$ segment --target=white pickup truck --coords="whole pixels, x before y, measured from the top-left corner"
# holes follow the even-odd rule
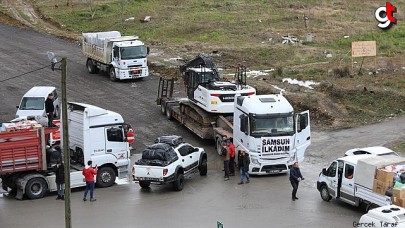
[[[194,172],[194,171],[198,170],[201,176],[205,176],[207,173],[207,155],[203,148],[195,147],[187,143],[183,142],[182,137],[178,136],[162,136],[157,139],[155,144],[151,145],[142,152],[142,158],[136,161],[132,169],[132,175],[134,180],[139,182],[140,187],[147,188],[152,184],[158,184],[173,183],[173,188],[177,191],[181,191],[184,186],[184,176]]]
[[[373,191],[373,183],[375,178],[376,170],[390,165],[405,164],[405,158],[400,157],[393,155],[387,156],[365,155],[357,155],[353,156],[347,156],[334,160],[328,168],[324,168],[320,174],[317,183],[317,187],[323,200],[328,201],[334,198],[355,206],[359,206],[361,202],[366,204],[368,208],[377,206],[392,205],[391,197],[384,194],[380,194]]]

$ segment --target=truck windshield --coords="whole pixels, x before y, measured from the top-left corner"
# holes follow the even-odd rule
[[[274,136],[290,136],[295,133],[294,128],[294,122],[293,113],[282,115],[259,115],[251,116],[251,136],[255,137]]]
[[[19,107],[20,110],[43,110],[44,108],[45,98],[41,97],[24,97],[21,102],[20,106]]]
[[[147,55],[147,48],[143,45],[141,46],[123,47],[120,48],[121,58],[123,60],[134,59],[141,58],[145,58]]]

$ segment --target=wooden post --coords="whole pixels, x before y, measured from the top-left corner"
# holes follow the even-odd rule
[[[72,228],[71,219],[71,203],[70,172],[70,159],[69,140],[67,114],[67,88],[66,84],[67,74],[67,63],[66,58],[62,58],[61,63],[62,76],[61,79],[62,101],[62,131],[63,144],[64,164],[65,186],[65,228]]]

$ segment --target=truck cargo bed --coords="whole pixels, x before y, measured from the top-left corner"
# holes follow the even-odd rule
[[[14,172],[24,171],[31,170],[42,170],[44,166],[46,169],[45,138],[45,132],[39,129],[39,130],[30,131],[12,132],[0,133],[0,174],[4,174]],[[53,131],[53,128],[47,131]]]

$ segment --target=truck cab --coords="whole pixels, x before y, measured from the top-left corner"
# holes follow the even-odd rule
[[[354,186],[354,174],[357,163],[358,160],[366,158],[376,156],[374,155],[358,155],[354,156],[348,156],[335,160],[330,164],[328,168],[324,168],[320,174],[319,173],[319,178],[317,183],[317,187],[321,194],[322,199],[328,201],[333,198],[338,198],[343,201],[352,205],[356,205]]]
[[[302,162],[306,148],[310,145],[310,131],[309,110],[298,114],[294,113],[293,108],[286,98],[280,94],[272,95],[238,96],[235,100],[235,108],[233,120],[233,134],[235,147],[239,150],[243,149],[249,154],[251,161],[249,168],[249,173],[259,175],[266,174],[283,173],[288,172],[289,168],[295,161]]]
[[[112,185],[115,181],[116,176],[121,177],[129,174],[130,156],[130,147],[124,130],[125,126],[124,121],[121,115],[115,112],[91,105],[80,103],[70,102],[68,111],[69,145],[72,160],[81,165],[87,164],[87,161],[92,160],[94,165],[98,165],[99,169],[96,182],[97,186],[106,187]]]

